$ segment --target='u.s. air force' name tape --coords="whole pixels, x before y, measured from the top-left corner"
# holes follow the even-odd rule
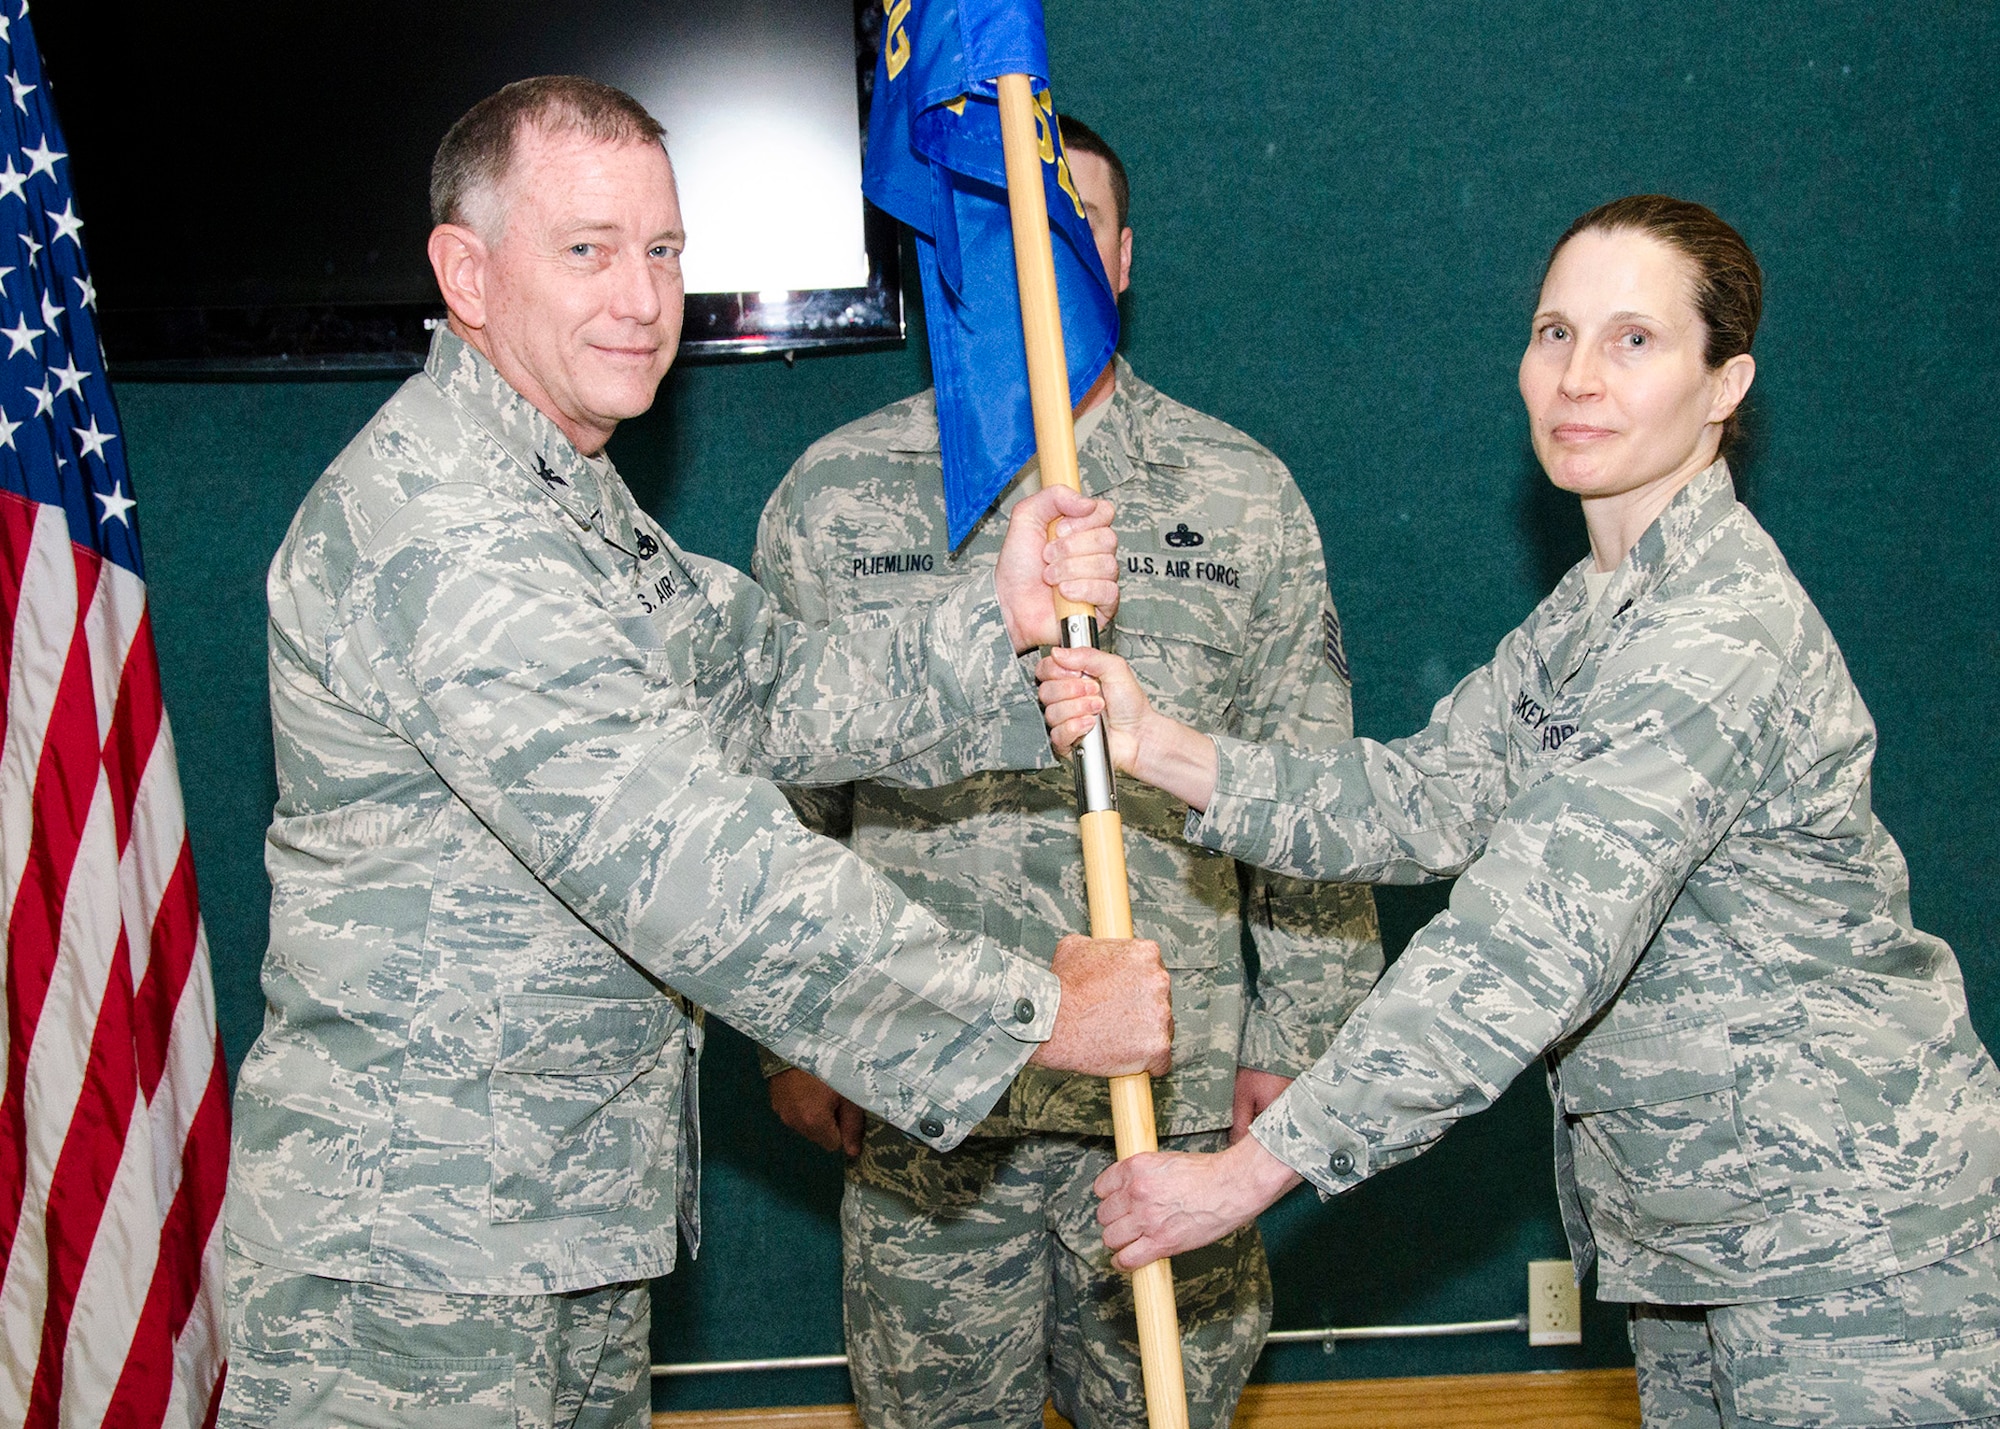
[[[1125,557],[1125,572],[1129,577],[1157,576],[1201,582],[1233,589],[1241,588],[1242,572],[1238,567],[1214,560],[1191,559],[1162,555],[1132,554]]]

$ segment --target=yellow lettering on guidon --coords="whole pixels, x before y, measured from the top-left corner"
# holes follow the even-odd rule
[[[912,0],[881,0],[886,17],[885,63],[888,79],[894,80],[910,59],[911,45],[903,24],[911,9]]]
[[[1035,109],[1039,153],[1043,162],[1055,164],[1057,184],[1070,199],[1079,218],[1087,218],[1086,210],[1075,187],[1064,154],[1058,152],[1055,116],[1051,91],[1045,88],[1035,96]]]
[[[1062,191],[1069,196],[1078,217],[1087,219],[1085,207],[1074,185],[1065,157],[1059,156],[1056,165],[1057,182]]]
[[[1045,163],[1053,163],[1056,159],[1053,101],[1051,91],[1045,88],[1034,96],[1034,102],[1038,147],[1041,160]]]

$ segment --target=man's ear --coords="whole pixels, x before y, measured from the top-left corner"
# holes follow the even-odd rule
[[[464,327],[478,331],[486,325],[486,300],[484,291],[491,253],[484,240],[471,228],[447,223],[434,228],[428,240],[427,252],[439,290],[453,317]]]
[[[1118,269],[1113,286],[1114,296],[1121,295],[1129,287],[1133,247],[1133,230],[1128,226],[1121,231],[1120,239]]]

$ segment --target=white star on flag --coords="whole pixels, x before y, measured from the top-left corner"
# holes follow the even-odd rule
[[[14,446],[14,434],[22,424],[9,419],[3,410],[0,410],[0,447],[10,448]]]
[[[49,147],[45,136],[39,146],[32,148],[24,148],[22,152],[31,162],[30,178],[37,174],[46,173],[53,179],[55,162],[66,157],[66,151],[56,151]]]
[[[79,442],[82,455],[103,459],[105,444],[117,438],[117,432],[107,433],[100,430],[94,414],[88,428],[72,428]]]
[[[0,198],[12,197],[25,200],[24,187],[29,175],[21,173],[15,166],[10,155],[4,169],[0,169]]]
[[[30,328],[24,313],[18,320],[18,326],[13,329],[0,328],[0,335],[6,336],[12,344],[9,358],[24,353],[32,354],[35,339],[42,335],[43,330]]]
[[[44,322],[51,331],[55,328],[57,319],[61,316],[64,310],[54,299],[52,294],[45,292],[42,297],[41,306]]]
[[[80,291],[80,299],[85,307],[95,309],[96,297],[93,281],[84,277],[76,277],[72,279],[77,285]],[[4,278],[5,272],[10,270],[0,271],[0,278]]]
[[[92,374],[77,367],[72,359],[65,367],[51,367],[48,372],[59,381],[56,396],[69,391],[82,395],[82,380]]]
[[[136,505],[135,501],[123,494],[123,483],[116,483],[111,493],[93,492],[103,508],[104,519],[117,521],[129,525],[129,520],[126,513]]]
[[[74,202],[72,199],[60,213],[49,213],[50,220],[55,225],[57,239],[67,238],[74,243],[80,243],[80,230],[83,225],[82,220],[74,215]]]
[[[19,237],[21,242],[28,251],[31,261],[37,257],[44,246],[30,234],[22,233]]]
[[[11,73],[7,77],[7,81],[12,89],[14,101],[23,114],[27,114],[26,96],[34,92],[37,86],[27,84]]]
[[[41,386],[25,388],[26,392],[36,398],[37,408],[35,415],[39,417],[51,414],[55,394],[51,391],[45,378]]]

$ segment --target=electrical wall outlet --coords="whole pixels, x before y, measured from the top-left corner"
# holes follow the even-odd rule
[[[1574,1279],[1571,1260],[1530,1261],[1528,1265],[1529,1297],[1529,1345],[1535,1347],[1582,1344],[1580,1294]]]

